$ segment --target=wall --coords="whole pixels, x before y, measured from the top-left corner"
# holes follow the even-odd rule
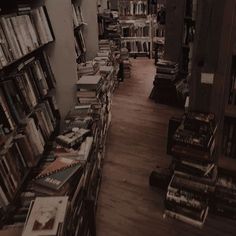
[[[97,13],[97,1],[95,0],[80,0],[81,2],[81,7],[83,14],[84,20],[88,25],[84,27],[83,33],[84,36],[87,49],[87,51],[86,55],[88,60],[89,60],[93,59],[98,51],[98,32]]]
[[[45,4],[47,8],[56,40],[47,50],[53,71],[57,82],[56,95],[57,100],[60,111],[63,118],[73,106],[75,99],[75,84],[77,80],[77,75],[76,56],[74,44],[74,39],[73,24],[72,15],[71,0],[44,0]]]

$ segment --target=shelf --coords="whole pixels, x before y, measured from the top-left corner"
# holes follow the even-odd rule
[[[125,41],[136,40],[146,40],[151,41],[151,39],[148,35],[147,37],[121,37],[121,39]]]
[[[12,67],[13,67],[32,57],[39,52],[45,48],[45,47],[55,41],[50,41],[52,42],[49,42],[40,46],[27,54],[15,60],[14,60],[5,66],[1,69],[0,68],[0,73],[3,73]]]
[[[236,106],[232,105],[227,105],[225,109],[225,116],[231,118],[236,118]]]

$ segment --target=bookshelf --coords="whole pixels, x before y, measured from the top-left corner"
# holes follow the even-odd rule
[[[196,29],[197,8],[197,4],[198,0],[183,0],[179,1],[167,1],[166,6],[166,31],[165,56],[166,60],[171,60],[179,63],[180,67],[180,71],[182,75],[186,77],[191,74],[191,69],[192,65],[191,65],[193,53],[194,39]]]
[[[152,37],[152,20],[150,16],[148,16],[148,1],[140,1],[120,0],[118,3],[119,16],[121,28],[121,46],[127,48],[131,56],[135,56],[134,57],[142,55],[152,57],[152,42],[153,44]]]
[[[48,14],[47,9],[44,5],[33,6],[29,5],[16,5],[18,2],[11,2],[8,4],[1,5],[2,13],[0,18],[2,27],[1,36],[1,60],[0,103],[1,114],[0,125],[0,135],[1,151],[0,149],[1,162],[0,166],[1,170],[1,224],[3,224],[12,210],[16,207],[18,198],[22,188],[29,177],[33,167],[37,166],[48,147],[49,143],[55,135],[59,128],[60,120],[60,114],[55,99],[54,91],[56,87],[56,82],[46,50],[47,46],[54,43],[55,39]],[[4,12],[11,12],[11,15],[5,15]]]
[[[83,13],[80,4],[80,2],[72,1],[73,22],[74,28],[75,44],[75,48],[77,56],[77,63],[81,63],[81,62],[85,61],[86,55],[86,47],[84,38],[83,34],[83,30],[86,25],[88,25],[84,22]]]
[[[228,178],[232,178],[235,182],[234,170],[236,163],[235,156],[236,158],[235,145],[236,142],[235,129],[236,120],[235,111],[235,42],[236,36],[235,32],[236,20],[235,10],[236,2],[232,0],[223,2],[213,1],[198,1],[198,7],[199,17],[196,23],[196,43],[194,46],[192,76],[190,86],[190,108],[207,112],[209,111],[215,113],[219,127],[216,138],[216,153],[218,160],[219,179],[222,175]],[[204,22],[209,22],[209,25],[204,25]],[[224,209],[221,211],[224,213]]]

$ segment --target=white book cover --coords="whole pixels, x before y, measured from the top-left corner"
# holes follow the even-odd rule
[[[26,46],[27,50],[27,53],[31,52],[34,49],[32,41],[30,37],[29,31],[28,31],[26,23],[25,16],[23,15],[17,17],[19,28],[20,31],[23,36],[24,42]]]
[[[0,19],[2,27],[3,27],[4,33],[6,37],[6,39],[9,45],[9,50],[12,56],[12,58],[13,60],[18,58],[16,57],[18,56],[16,50],[14,46],[13,40],[11,35],[10,30],[5,17],[1,17],[1,19]]]
[[[49,41],[47,41],[47,37],[45,31],[42,21],[39,11],[39,9],[36,9],[32,10],[32,16],[34,21],[35,27],[38,33],[40,39],[41,45],[45,44]]]
[[[7,41],[6,37],[3,31],[1,24],[0,25],[0,40],[2,47],[3,50],[6,57],[8,63],[13,60],[12,54],[10,53],[9,49],[9,45]]]
[[[9,31],[10,29],[10,34],[12,38],[13,43],[15,52],[16,52],[16,56],[18,56],[14,59],[17,59],[23,56],[23,53],[21,51],[20,46],[17,40],[16,35],[13,28],[10,18],[6,18],[6,22],[8,26]]]
[[[40,6],[39,11],[42,21],[44,28],[46,34],[47,42],[49,42],[53,41],[53,39],[51,31],[49,27],[49,24],[45,14],[44,8],[42,6],[41,8]]]
[[[29,16],[30,15],[25,15],[25,19],[26,23],[31,39],[32,43],[34,48],[38,48],[39,46],[38,38],[37,36],[36,29],[35,29]]]
[[[22,52],[23,54],[24,55],[28,53],[27,46],[26,48],[24,37],[21,32],[20,27],[18,21],[18,17],[11,17],[10,19],[13,26],[13,28],[15,32],[17,38]]]
[[[27,132],[30,142],[33,144],[32,147],[36,156],[37,156],[43,153],[44,149],[44,145],[36,126],[34,121],[33,118],[29,118],[28,121],[27,127],[26,128],[28,132]]]
[[[60,224],[63,224],[66,216],[66,212],[68,207],[68,197],[62,196],[64,197],[57,197],[53,196],[55,197],[37,197],[35,200],[33,205],[27,222],[23,233],[22,236],[43,236],[54,235],[56,236],[59,229]]]

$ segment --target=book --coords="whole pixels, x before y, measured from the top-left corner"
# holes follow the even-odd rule
[[[77,84],[77,88],[80,89],[91,89],[89,90],[97,89],[98,85],[102,78],[101,75],[85,75],[80,78],[79,79],[76,84]]]
[[[58,169],[55,168],[51,173],[51,175],[49,171],[48,173],[46,172],[41,178],[39,175],[35,181],[35,184],[54,190],[59,190],[63,185],[67,183],[73,175],[79,171],[81,167],[81,163],[77,162],[78,163],[71,164],[70,166],[58,167]],[[69,161],[72,163],[72,160],[67,159],[67,165]],[[64,160],[67,158],[63,158]]]
[[[24,230],[22,236],[40,236],[47,235],[54,236],[58,235],[58,232],[65,219],[67,211],[68,205],[68,197],[37,197],[34,202],[30,211],[28,219],[26,223],[25,224]]]

